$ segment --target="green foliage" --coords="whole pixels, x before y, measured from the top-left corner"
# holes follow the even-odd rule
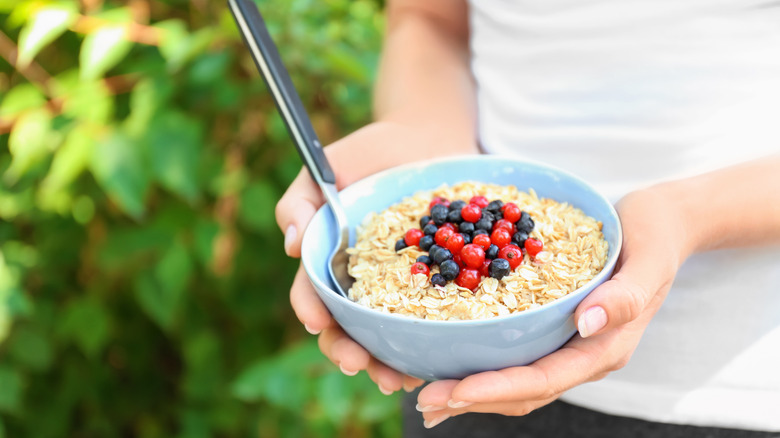
[[[1,38],[17,47],[0,44],[0,247],[0,437],[297,437],[398,436],[399,431],[398,397],[384,397],[365,375],[346,377],[325,359],[292,314],[287,296],[297,264],[283,255],[283,239],[274,221],[274,205],[302,165],[223,1],[0,0]],[[349,133],[369,120],[369,96],[382,33],[381,0],[262,0],[258,4],[324,143]]]

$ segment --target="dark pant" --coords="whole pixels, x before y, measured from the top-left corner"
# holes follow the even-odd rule
[[[448,419],[430,430],[424,428],[422,414],[415,410],[416,400],[416,392],[406,396],[403,403],[404,431],[404,438],[502,438],[506,437],[519,438],[613,438],[647,438],[651,437],[670,438],[780,438],[780,433],[762,432],[706,427],[699,427],[650,422],[624,417],[609,415],[578,407],[558,400],[523,417],[509,417],[491,414],[466,414]]]

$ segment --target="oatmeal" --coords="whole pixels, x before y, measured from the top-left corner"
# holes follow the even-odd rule
[[[356,280],[348,296],[357,303],[385,312],[432,320],[470,320],[503,316],[544,305],[573,291],[587,283],[604,268],[609,248],[601,231],[602,224],[571,205],[538,197],[534,191],[523,192],[512,186],[465,182],[418,193],[379,213],[370,213],[358,228],[356,246],[350,249],[349,273]]]

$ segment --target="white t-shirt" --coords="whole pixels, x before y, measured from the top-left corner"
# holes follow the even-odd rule
[[[588,180],[615,202],[629,191],[660,181],[690,176],[780,151],[780,2],[767,0],[471,0],[472,66],[478,89],[479,133],[481,145],[489,153],[518,155],[560,166]],[[780,247],[726,250],[694,255],[682,267],[664,305],[652,321],[628,366],[602,380],[570,390],[562,399],[572,403],[609,413],[663,422],[780,431]]]

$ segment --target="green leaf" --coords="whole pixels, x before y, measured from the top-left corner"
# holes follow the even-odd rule
[[[241,201],[239,213],[242,222],[254,230],[261,232],[269,232],[275,230],[275,205],[278,201],[279,196],[273,186],[266,181],[260,180],[250,184],[241,194]]]
[[[53,41],[63,33],[76,20],[77,15],[73,9],[59,6],[41,9],[37,12],[29,23],[20,31],[18,49],[19,51],[17,63],[21,68],[25,68],[40,51],[45,46]]]
[[[53,86],[55,96],[63,101],[62,108],[63,114],[82,121],[86,121],[98,125],[103,125],[109,123],[114,113],[114,99],[105,82],[99,79],[91,80],[80,80],[76,70],[70,70],[56,77]]]
[[[89,34],[85,37],[80,50],[79,59],[81,70],[81,78],[85,80],[93,80],[101,77],[109,70],[115,66],[128,54],[134,44],[126,38],[126,30],[125,26],[117,25],[119,26],[109,26],[101,28]]]
[[[5,365],[0,365],[0,412],[10,413],[14,413],[18,411],[20,407],[23,387],[22,377],[18,371]]]
[[[11,183],[15,182],[33,166],[49,155],[54,142],[59,136],[51,130],[52,117],[48,110],[42,108],[35,110],[29,111],[19,116],[16,121],[8,139],[8,146],[13,157],[12,164],[5,174],[5,178]]]
[[[130,95],[130,115],[125,122],[125,127],[130,134],[139,137],[145,135],[148,126],[161,108],[165,107],[173,94],[174,86],[170,77],[166,76],[156,76],[152,77],[147,77],[139,81],[133,88]]]
[[[12,313],[9,304],[11,297],[15,295],[18,287],[18,275],[17,270],[12,268],[6,264],[3,251],[0,251],[0,343],[7,337],[11,324],[11,319]]]
[[[194,242],[196,253],[198,256],[202,265],[207,266],[211,265],[213,257],[214,242],[220,230],[219,225],[213,221],[204,219],[198,222],[194,229]]]
[[[95,131],[89,124],[79,124],[69,132],[62,145],[56,152],[48,174],[41,185],[46,190],[61,189],[68,185],[87,168],[95,145]]]
[[[208,401],[212,400],[215,393],[219,392],[222,382],[222,354],[220,346],[220,341],[213,333],[204,331],[190,336],[185,342],[183,351],[185,360],[186,370],[183,381],[183,389],[189,399]]]
[[[53,354],[51,340],[41,332],[37,326],[15,328],[13,336],[9,339],[9,343],[8,347],[10,356],[17,362],[26,367],[38,371],[46,370],[52,362]]]
[[[90,165],[92,172],[103,189],[125,212],[137,219],[144,214],[144,198],[149,185],[150,179],[142,152],[133,140],[120,132],[115,132],[112,136],[96,145]]]
[[[178,71],[182,66],[196,55],[202,52],[214,41],[216,34],[214,30],[209,28],[202,28],[195,32],[191,33],[187,30],[187,25],[181,20],[175,19],[159,22],[153,26],[162,31],[159,49],[162,55],[167,61],[169,71],[174,72]]]
[[[90,296],[82,296],[71,301],[66,307],[58,328],[60,336],[75,343],[88,358],[95,358],[101,352],[109,340],[111,323],[110,316],[102,303]]]
[[[42,106],[46,103],[46,99],[39,89],[29,83],[23,83],[15,86],[5,94],[0,105],[0,118],[12,118],[27,110],[37,108]]]
[[[189,282],[193,268],[187,248],[179,241],[173,243],[163,255],[153,273],[144,273],[137,278],[135,285],[136,298],[143,309],[156,323],[166,330],[171,330],[182,305],[184,293]]]
[[[169,111],[158,115],[148,127],[146,137],[153,174],[163,187],[191,202],[196,201],[199,195],[198,178],[198,169],[199,159],[203,145],[203,131],[199,123],[182,113]]]

